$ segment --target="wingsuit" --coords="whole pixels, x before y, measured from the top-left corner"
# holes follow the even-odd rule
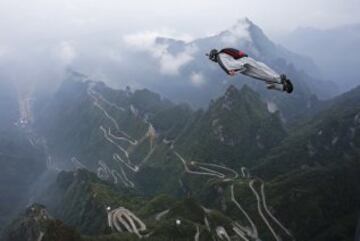
[[[211,50],[208,55],[209,59],[219,64],[220,67],[229,75],[233,76],[239,73],[265,82],[268,89],[272,89],[282,91],[289,93],[293,92],[293,86],[290,80],[286,77],[285,73],[280,75],[275,71],[265,64],[257,61],[250,57],[242,51],[232,48],[225,48],[219,51],[215,49]]]

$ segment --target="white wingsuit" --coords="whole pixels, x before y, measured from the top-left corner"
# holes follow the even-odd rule
[[[224,71],[230,75],[235,75],[235,73],[240,73],[253,78],[264,81],[267,85],[267,89],[273,89],[281,91],[285,91],[291,94],[293,87],[289,79],[287,79],[285,75],[280,75],[275,71],[265,64],[257,61],[250,57],[249,57],[244,53],[235,49],[228,49],[224,49],[219,52],[218,53],[216,49],[214,53],[210,52],[209,57],[212,60],[218,63]],[[236,54],[240,54],[239,57],[234,57],[234,51]]]

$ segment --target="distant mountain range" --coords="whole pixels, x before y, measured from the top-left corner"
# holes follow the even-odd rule
[[[360,64],[360,61],[358,55],[358,47],[360,44],[360,24],[354,24],[337,27],[332,29],[323,30],[312,28],[301,28],[284,37],[280,41],[280,43],[287,47],[287,48],[303,55],[311,57],[319,67],[323,78],[331,80],[343,91],[348,90],[360,84],[360,74],[357,68]]]
[[[132,51],[126,53],[128,66],[122,70],[123,78],[130,78],[140,85],[155,91],[178,102],[187,102],[195,106],[206,106],[210,100],[219,96],[226,90],[229,85],[234,85],[239,88],[245,84],[259,92],[263,99],[277,106],[282,112],[284,119],[294,118],[294,115],[306,112],[309,105],[316,105],[315,98],[327,98],[337,93],[337,87],[330,82],[322,80],[313,76],[319,76],[318,69],[312,60],[289,51],[273,42],[264,34],[262,30],[248,19],[243,19],[227,30],[215,35],[198,39],[188,42],[166,38],[156,38],[150,46],[142,45],[130,38],[126,41]],[[286,97],[282,94],[266,90],[264,83],[239,75],[233,78],[228,76],[204,55],[214,48],[220,49],[225,47],[233,47],[241,49],[254,58],[266,63],[280,73],[285,73],[293,80],[295,87],[295,92],[290,97]],[[291,108],[298,111],[290,114],[286,108]],[[286,100],[287,106],[282,105]],[[136,63],[133,67],[130,63]]]

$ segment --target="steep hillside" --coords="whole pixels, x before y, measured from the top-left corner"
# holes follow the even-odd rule
[[[312,119],[296,130],[277,147],[268,155],[259,168],[262,173],[273,176],[285,173],[288,171],[301,168],[334,165],[340,165],[344,163],[355,163],[359,160],[360,132],[360,89],[359,87],[333,100],[331,105]]]
[[[178,180],[182,175],[182,164],[174,153],[179,152],[188,157],[198,160],[225,164],[233,168],[239,168],[243,165],[253,166],[256,160],[263,156],[276,145],[286,136],[286,132],[282,124],[278,113],[269,112],[267,105],[261,101],[260,96],[246,86],[239,90],[233,86],[229,87],[224,96],[212,102],[207,110],[194,112],[186,105],[175,105],[166,100],[162,100],[159,96],[147,90],[139,90],[132,93],[129,89],[125,91],[111,89],[100,83],[92,82],[83,77],[78,80],[72,75],[64,83],[42,114],[38,118],[37,129],[46,139],[49,150],[56,165],[61,168],[87,168],[95,172],[103,179],[124,186],[141,190],[148,194],[164,191],[174,193],[178,192]]]
[[[55,218],[62,218],[66,224],[70,224],[82,233],[91,236],[83,236],[80,240],[138,240],[138,238],[151,241],[173,240],[182,241],[195,239],[200,241],[222,239],[226,238],[236,240],[241,237],[250,238],[255,240],[261,237],[266,239],[272,236],[271,232],[274,231],[285,240],[293,240],[292,236],[286,228],[278,224],[278,220],[270,215],[270,210],[265,214],[248,204],[254,203],[261,193],[257,181],[245,176],[227,176],[227,178],[234,178],[233,183],[220,178],[214,183],[204,188],[211,190],[218,190],[217,196],[223,200],[225,206],[219,205],[209,199],[207,205],[193,197],[179,198],[175,199],[164,195],[155,196],[151,198],[144,198],[133,193],[127,193],[114,187],[102,181],[92,174],[85,170],[76,170],[78,171],[60,173],[57,180],[48,191],[44,201],[50,205],[49,212],[54,214]],[[9,235],[16,233],[22,235],[27,232],[20,228],[24,226],[26,230],[40,230],[45,240],[63,240],[67,240],[71,233],[65,226],[59,222],[51,226],[52,221],[42,222],[37,219],[35,223],[29,223],[28,218],[20,217],[7,228]],[[248,194],[246,201],[238,197],[246,193]],[[55,237],[58,239],[46,239],[46,237]],[[19,223],[28,223],[20,226]],[[263,207],[267,209],[267,203]],[[79,235],[73,232],[73,236]],[[240,206],[246,204],[245,208]]]
[[[240,91],[233,86],[230,86],[224,95],[210,104],[209,108],[194,125],[189,128],[189,132],[178,141],[178,145],[186,151],[187,155],[194,159],[223,163],[231,167],[239,169],[242,165],[253,166],[255,160],[266,154],[270,149],[278,144],[286,135],[286,133],[279,117],[279,113],[270,113],[267,108],[266,104],[262,102],[259,95],[245,85]]]
[[[76,227],[84,240],[135,240],[139,237],[149,240],[204,240],[215,239],[236,240],[240,239],[257,240],[349,240],[355,232],[360,200],[359,177],[359,112],[359,88],[322,104],[317,114],[309,115],[306,121],[299,121],[294,129],[285,127],[279,112],[272,110],[255,91],[245,85],[241,90],[231,85],[222,96],[212,101],[207,109],[194,111],[186,105],[175,105],[148,90],[114,90],[99,82],[90,81],[85,76],[72,74],[37,119],[36,130],[45,137],[56,168],[76,169],[71,172],[61,172],[56,180],[37,201],[46,205],[51,213],[68,225]],[[136,226],[124,223],[129,216]]]
[[[320,113],[302,127],[292,132],[279,146],[275,148],[262,160],[260,165],[255,168],[256,174],[271,181],[269,188],[273,192],[269,200],[277,203],[275,208],[280,211],[282,218],[288,222],[292,220],[298,220],[291,223],[290,229],[297,230],[296,236],[304,240],[352,240],[355,230],[358,215],[360,199],[360,190],[359,185],[360,135],[360,105],[360,89],[357,88],[331,101],[332,105]]]

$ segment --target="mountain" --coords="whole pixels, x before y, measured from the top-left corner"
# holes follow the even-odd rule
[[[186,42],[165,38],[157,38],[151,49],[143,52],[138,51],[133,55],[134,60],[140,61],[140,65],[146,66],[146,71],[149,78],[149,83],[163,83],[148,87],[174,100],[186,101],[199,106],[205,106],[211,98],[216,98],[231,84],[240,87],[246,84],[261,94],[265,100],[276,104],[279,110],[283,112],[284,118],[293,119],[294,110],[291,115],[287,108],[295,109],[297,114],[302,114],[307,111],[308,107],[314,105],[315,96],[322,98],[328,98],[336,93],[336,86],[329,82],[316,78],[319,74],[316,66],[311,59],[293,53],[274,43],[266,36],[262,30],[248,19],[239,21],[229,29],[215,35],[194,40],[190,42]],[[295,91],[293,95],[285,96],[281,93],[276,93],[267,90],[261,82],[240,75],[233,78],[225,75],[215,64],[210,62],[204,55],[211,49],[216,48],[220,49],[225,47],[235,47],[241,49],[254,58],[267,64],[280,73],[286,73],[294,83]],[[134,69],[132,79],[141,79],[142,72]],[[176,71],[167,73],[163,71],[164,67],[178,67]],[[176,61],[184,60],[184,63],[173,66],[170,61]],[[164,54],[159,57],[155,54],[161,50]],[[282,106],[285,101],[288,106]],[[187,93],[186,97],[180,93]]]
[[[283,140],[282,144],[267,156],[267,160],[262,164],[268,173],[275,175],[285,173],[291,169],[295,168],[299,168],[303,165],[312,167],[313,166],[339,165],[345,162],[356,162],[358,158],[358,153],[360,144],[359,139],[360,86],[334,99],[329,106],[315,116],[300,128],[296,128],[287,138]],[[287,167],[282,170],[277,167]],[[273,169],[269,172],[269,168]]]
[[[299,224],[306,232],[299,231],[297,237],[303,240],[346,240],[354,236],[359,207],[360,188],[357,184],[360,180],[359,176],[360,124],[359,120],[360,106],[360,87],[334,99],[331,105],[301,127],[289,133],[280,145],[272,150],[260,163],[254,170],[258,175],[272,181],[274,195],[273,199],[277,201],[278,211],[287,215],[281,218],[289,223],[295,214],[300,219],[299,213],[311,215],[315,219],[303,217],[304,222],[293,223],[290,228],[294,230]]]
[[[84,77],[77,79],[71,74],[44,110],[37,118],[36,130],[47,140],[47,145],[55,166],[61,169],[86,168],[95,171],[105,179],[131,187],[135,186],[144,192],[152,195],[159,192],[179,192],[178,188],[174,189],[182,175],[181,163],[174,153],[178,151],[185,151],[187,157],[226,164],[233,168],[245,165],[254,166],[254,160],[263,156],[287,135],[278,113],[270,113],[267,106],[253,90],[246,86],[239,90],[231,85],[223,96],[212,102],[207,110],[194,111],[185,104],[176,105],[147,90],[116,90],[109,88],[102,83],[93,82]]]
[[[28,233],[36,237],[42,236],[44,240],[99,240],[136,240],[140,238],[151,241],[171,240],[184,241],[198,236],[197,240],[204,241],[217,236],[221,236],[220,228],[224,233],[229,232],[231,236],[236,235],[231,229],[232,219],[219,211],[206,208],[193,198],[175,199],[163,194],[149,199],[122,192],[114,186],[100,180],[93,174],[85,170],[78,170],[73,172],[61,172],[56,180],[51,186],[43,201],[51,206],[48,211],[43,205],[34,204],[8,226],[4,236],[6,240],[20,240],[19,237],[25,237],[32,240]],[[144,225],[145,229],[141,231],[131,233],[131,229],[135,227],[121,221],[121,214],[126,219],[127,212],[140,225]],[[65,224],[49,215],[49,211],[55,214],[55,218],[61,217]],[[124,228],[130,230],[123,233]],[[112,228],[108,227],[110,222]],[[76,227],[76,230],[70,226]]]
[[[207,49],[216,48],[221,49],[224,45],[229,46],[234,46],[245,51],[255,58],[269,63],[281,59],[289,64],[294,64],[298,70],[302,70],[312,75],[316,75],[318,71],[316,66],[311,59],[292,52],[271,41],[265,34],[262,29],[247,18],[243,19],[240,19],[232,26],[227,30],[213,36],[194,41],[201,48]]]
[[[194,125],[190,127],[188,132],[177,141],[178,147],[183,149],[192,154],[191,159],[214,161],[224,164],[233,168],[239,168],[243,165],[249,166],[254,165],[254,160],[265,155],[270,149],[278,144],[287,134],[278,114],[269,112],[266,104],[261,100],[260,96],[246,85],[240,90],[233,86],[229,87],[223,96],[212,102],[207,110]]]
[[[359,66],[359,59],[357,54],[360,41],[360,24],[355,24],[351,25],[345,25],[330,29],[323,30],[311,28],[300,28],[279,40],[281,44],[294,51],[310,57],[317,63],[324,78],[331,80],[336,83],[340,90],[343,92],[355,87],[360,83],[360,76],[357,70],[357,66]]]
[[[13,168],[4,170],[5,184],[0,187],[12,187],[7,184],[20,182],[20,188],[3,189],[5,194],[12,193],[18,195],[10,205],[30,207],[4,229],[4,237],[20,240],[29,235],[36,240],[41,234],[45,240],[138,240],[140,236],[145,240],[200,240],[223,239],[272,240],[349,240],[355,233],[360,200],[359,179],[359,103],[360,89],[356,88],[349,92],[327,101],[317,101],[316,108],[310,108],[309,114],[294,122],[284,122],[283,114],[275,108],[261,95],[245,84],[242,88],[230,85],[218,98],[212,100],[207,108],[195,110],[186,104],[176,104],[147,89],[114,89],[71,70],[57,92],[45,103],[27,106],[20,111],[22,124],[13,125],[20,139],[13,142],[14,134],[1,136],[0,147],[5,156],[3,166]],[[3,224],[15,215],[15,211],[1,203],[12,215],[5,213]],[[25,205],[29,196],[33,196],[29,203],[36,202],[33,206]],[[50,171],[56,178],[46,177]],[[39,213],[45,213],[46,221]]]
[[[54,97],[37,117],[37,123],[35,127],[41,135],[45,137],[54,161],[67,168],[82,167],[81,163],[90,168],[98,168],[98,160],[113,159],[113,153],[119,152],[127,156],[139,149],[145,152],[150,144],[150,138],[156,144],[156,131],[149,120],[153,118],[159,121],[159,130],[172,132],[176,131],[177,124],[181,126],[184,121],[180,118],[170,123],[166,116],[174,110],[184,114],[184,119],[192,111],[186,106],[176,106],[169,101],[146,89],[132,92],[129,88],[125,90],[117,90],[109,88],[103,82],[91,82],[85,76],[70,74],[69,78],[65,80]],[[125,149],[119,148],[113,140],[122,140]]]
[[[155,97],[153,93],[146,91],[140,91],[136,94],[130,91],[115,91],[100,83],[95,83],[84,79],[76,80],[70,78],[59,91],[48,107],[53,113],[42,120],[39,130],[49,139],[65,138],[49,148],[63,148],[61,152],[75,154],[76,158],[87,168],[97,172],[97,177],[86,178],[85,183],[94,182],[100,184],[82,184],[85,180],[77,177],[85,174],[63,174],[59,177],[56,185],[64,188],[51,188],[54,198],[57,202],[48,201],[50,209],[68,224],[78,227],[81,232],[88,234],[87,228],[91,227],[91,235],[99,235],[105,232],[103,209],[111,199],[120,195],[116,205],[123,205],[134,210],[139,208],[134,203],[149,203],[149,198],[165,192],[176,197],[190,196],[202,204],[220,212],[230,220],[235,220],[238,214],[231,198],[231,185],[217,180],[207,180],[206,175],[218,176],[225,171],[243,172],[245,166],[249,167],[254,176],[262,179],[240,179],[235,182],[236,197],[243,196],[242,203],[258,227],[265,227],[257,211],[256,196],[251,188],[260,188],[263,179],[266,186],[267,199],[276,215],[299,240],[347,240],[355,231],[359,199],[358,178],[359,142],[358,138],[359,88],[324,103],[318,113],[293,128],[284,127],[278,112],[270,112],[268,106],[257,93],[245,85],[241,90],[233,86],[229,87],[223,96],[211,102],[206,110],[193,111],[185,106],[172,104]],[[137,133],[131,126],[136,125],[146,133],[146,129],[140,126],[152,124],[157,136],[152,145],[150,137],[147,144],[133,148],[129,144],[121,145],[121,135],[114,139],[108,131],[97,130],[100,124],[109,126],[110,130],[129,138]],[[110,161],[125,161],[120,158],[114,158],[113,153],[120,153],[119,147],[127,149],[131,162],[123,162],[123,166]],[[101,190],[110,200],[96,204],[88,190]],[[184,169],[182,161],[191,160],[190,170],[194,168],[205,177],[194,175]],[[89,86],[93,88],[98,105],[102,106],[106,112],[93,107],[93,97],[87,93]],[[104,139],[104,132],[120,146],[109,148],[109,143],[100,144]],[[99,136],[87,137],[76,133],[81,127],[84,133],[100,132]],[[67,122],[72,118],[86,120],[87,127],[82,127],[82,122]],[[92,224],[100,223],[96,229],[82,220],[93,220]],[[59,118],[55,113],[68,113],[69,117]],[[272,236],[265,230],[261,230],[263,238]],[[80,143],[96,143],[84,149]],[[110,117],[116,118],[119,128],[116,132],[116,126]],[[70,136],[62,136],[60,129],[62,133],[74,133]],[[85,218],[80,215],[94,215],[90,218]],[[57,146],[64,142],[68,144],[63,147]],[[128,109],[128,112],[118,111],[122,108]],[[139,140],[143,134],[139,134],[135,140]],[[230,169],[215,169],[223,166]],[[76,169],[82,166],[76,162]],[[49,116],[58,122],[53,123]],[[85,207],[86,211],[77,212]],[[132,119],[134,115],[141,119]],[[109,188],[104,186],[116,184]],[[141,216],[146,220],[148,215]],[[81,113],[87,113],[83,118]],[[155,148],[151,152],[151,145]],[[145,162],[141,161],[145,155]],[[90,155],[92,149],[96,150]],[[146,146],[150,144],[150,150]],[[97,179],[102,178],[105,182]]]
[[[47,210],[43,205],[37,204],[33,204],[26,209],[26,211],[19,215],[6,229],[2,237],[2,240],[7,241],[21,241],[25,240],[34,241],[40,240],[65,241],[80,241],[80,236],[74,229],[63,224],[61,221],[52,219]]]

